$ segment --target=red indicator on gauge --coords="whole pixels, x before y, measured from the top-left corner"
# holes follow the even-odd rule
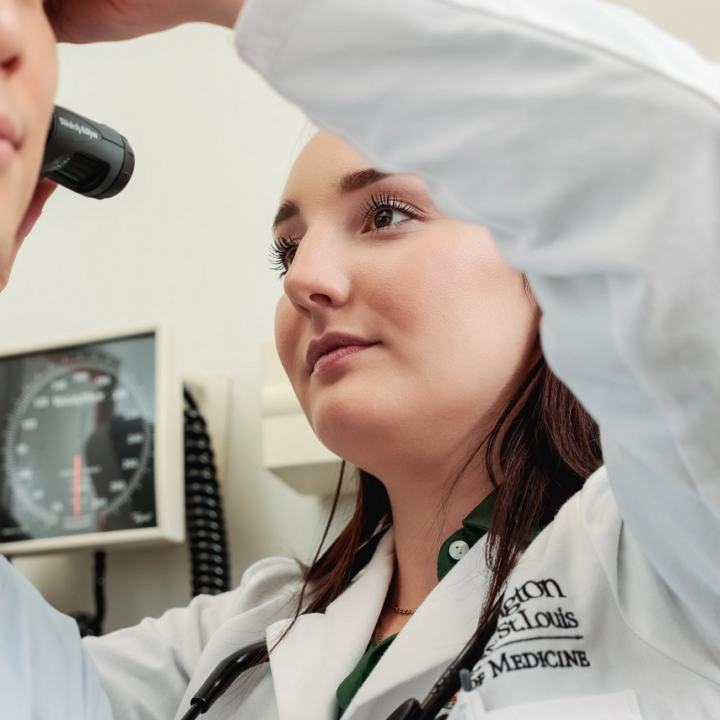
[[[73,500],[73,514],[75,518],[81,518],[81,495],[82,485],[81,481],[82,459],[80,455],[74,455],[74,465]]]

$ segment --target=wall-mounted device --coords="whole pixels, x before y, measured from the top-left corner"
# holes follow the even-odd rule
[[[135,161],[134,153],[126,138],[108,126],[90,120],[57,105],[53,114],[41,170],[41,177],[46,177],[77,193],[98,199],[113,197],[126,187],[134,171]]]
[[[0,426],[3,452],[0,467],[0,552],[9,555],[45,552],[80,547],[107,547],[132,544],[136,546],[182,541],[184,537],[183,436],[182,387],[174,367],[168,328],[157,325],[107,337],[80,338],[73,342],[16,349],[0,353]]]

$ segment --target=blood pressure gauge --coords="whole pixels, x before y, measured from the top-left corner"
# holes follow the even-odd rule
[[[149,544],[183,540],[182,416],[180,384],[173,372],[166,328],[156,327],[133,333],[12,352],[0,356],[0,423],[3,428],[0,473],[0,552],[11,554],[49,551],[81,546],[104,547],[117,544]]]

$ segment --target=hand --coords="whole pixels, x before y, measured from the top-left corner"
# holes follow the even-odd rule
[[[39,218],[47,201],[56,189],[57,184],[46,178],[39,181],[16,236],[16,244],[18,248],[29,234],[35,225]]]
[[[232,28],[245,0],[45,0],[46,10],[59,42],[83,43],[124,40],[169,29],[188,22],[206,22]]]

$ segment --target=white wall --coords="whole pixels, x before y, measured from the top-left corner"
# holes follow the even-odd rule
[[[275,552],[307,558],[325,509],[319,500],[298,495],[262,469],[260,457],[260,342],[272,338],[272,315],[281,287],[268,268],[269,225],[287,172],[308,131],[303,116],[282,101],[236,59],[228,30],[195,25],[120,46],[60,47],[61,81],[58,102],[119,130],[129,138],[137,153],[136,175],[127,190],[113,200],[98,202],[59,191],[23,250],[10,285],[0,298],[0,346],[164,318],[177,329],[180,366],[227,372],[233,379],[229,473],[225,486],[234,579],[253,561]],[[170,549],[112,552],[108,560],[108,629],[121,627],[188,601],[187,551],[184,547]],[[720,4],[715,0],[624,0],[626,4],[694,44],[709,57],[720,62]],[[64,611],[91,609],[91,554],[79,553],[15,561],[53,604]]]

